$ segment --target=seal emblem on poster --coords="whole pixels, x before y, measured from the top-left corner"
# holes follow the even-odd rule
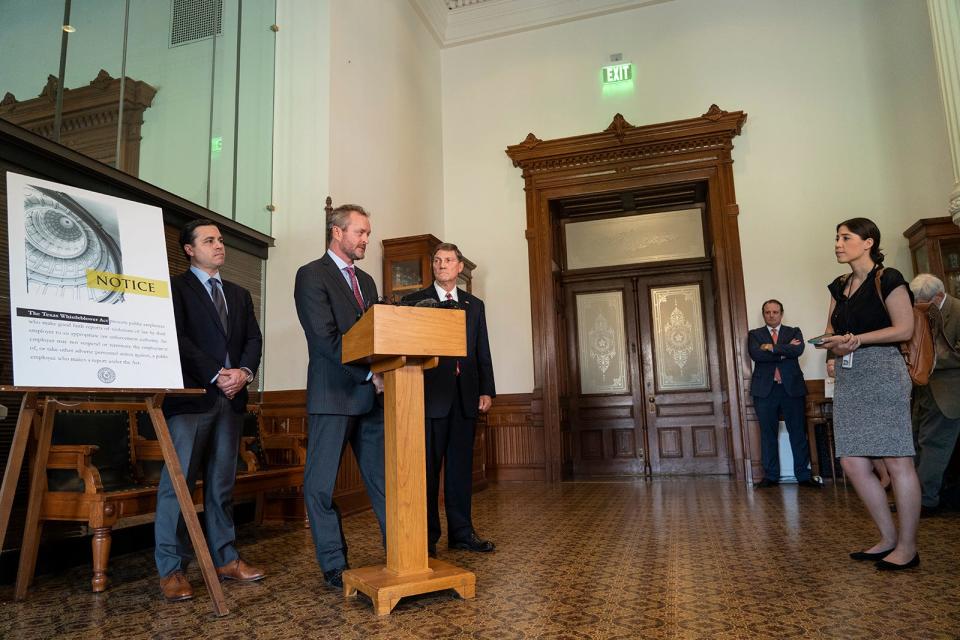
[[[100,381],[108,384],[114,382],[116,379],[116,374],[114,370],[108,367],[103,367],[99,369],[97,374]]]

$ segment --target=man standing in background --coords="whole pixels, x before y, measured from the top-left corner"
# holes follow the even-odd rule
[[[766,326],[749,331],[748,342],[749,353],[755,364],[751,382],[751,391],[760,426],[761,440],[761,460],[764,472],[764,478],[755,485],[758,489],[779,485],[780,469],[778,438],[779,434],[779,418],[782,413],[789,435],[794,465],[794,474],[799,485],[818,488],[822,485],[811,477],[809,448],[804,420],[806,387],[798,359],[805,347],[801,329],[782,325],[783,307],[779,300],[770,299],[761,306]]]
[[[444,494],[449,548],[491,553],[495,548],[493,542],[478,537],[472,522],[472,468],[476,418],[489,410],[496,394],[483,301],[457,287],[457,279],[464,267],[463,256],[455,244],[443,243],[434,248],[432,264],[435,281],[431,286],[405,297],[403,302],[414,303],[421,300],[454,301],[466,312],[466,354],[465,358],[441,357],[437,367],[424,371],[426,422],[427,496],[428,518],[428,553],[436,557],[436,545],[440,536],[439,501],[439,481],[442,465],[444,469]]]
[[[938,308],[942,319],[943,335],[935,332],[936,363],[927,385],[914,386],[912,420],[917,451],[916,464],[921,487],[921,517],[935,516],[940,510],[940,492],[945,471],[949,463],[960,432],[960,331],[960,300],[947,294],[940,279],[930,274],[920,274],[909,283],[917,303],[928,303]]]

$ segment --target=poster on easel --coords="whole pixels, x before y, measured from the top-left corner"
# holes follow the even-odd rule
[[[7,180],[11,329],[14,383],[19,386],[117,388],[183,388],[176,329],[171,297],[162,210],[155,207],[8,171]]]

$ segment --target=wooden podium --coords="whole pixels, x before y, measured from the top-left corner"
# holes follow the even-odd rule
[[[466,313],[460,310],[374,305],[342,339],[342,361],[346,363],[369,363],[373,372],[384,374],[385,390],[386,564],[348,570],[343,573],[344,595],[350,597],[361,591],[370,597],[377,615],[388,615],[402,597],[453,588],[463,599],[475,596],[475,575],[446,562],[429,558],[427,550],[426,473],[424,418],[423,370],[437,366],[439,356],[466,356]]]

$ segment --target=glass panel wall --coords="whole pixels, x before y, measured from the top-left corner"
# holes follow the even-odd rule
[[[54,122],[61,122],[59,142],[263,233],[271,233],[272,165],[275,0],[0,0],[0,59],[18,63],[0,65],[0,117],[55,140]],[[57,96],[62,58],[64,92]],[[67,45],[62,46],[66,14]]]

